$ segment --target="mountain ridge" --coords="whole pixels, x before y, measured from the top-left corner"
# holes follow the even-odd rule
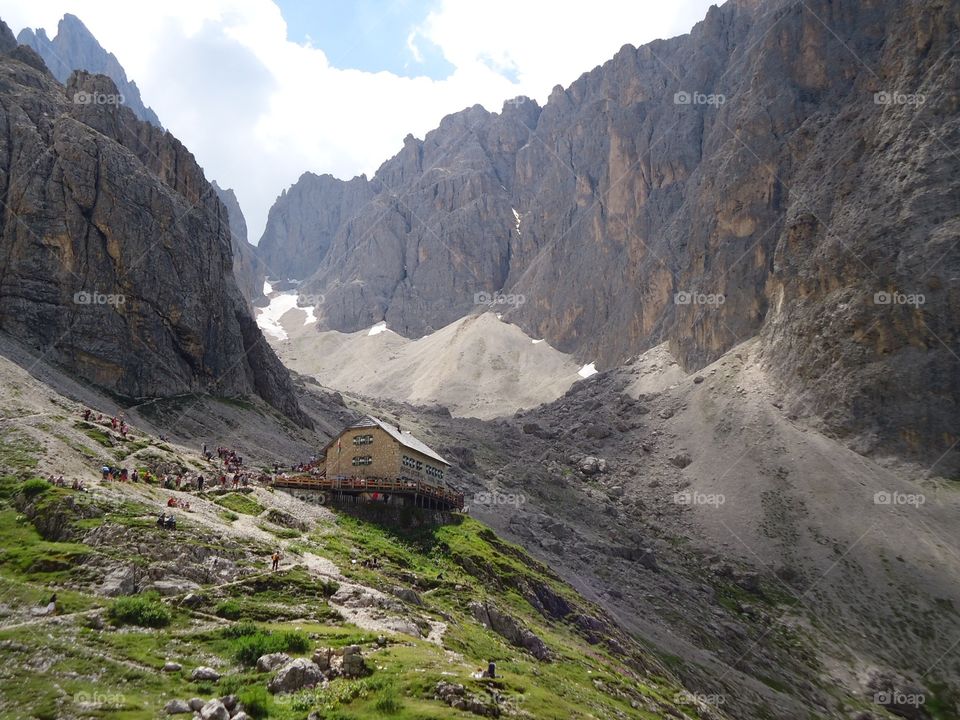
[[[345,214],[321,253],[303,253],[314,237],[294,232],[274,254],[304,260],[291,272],[303,280],[304,293],[324,298],[318,309],[319,328],[351,332],[381,321],[412,339],[476,310],[477,297],[499,291],[526,299],[501,310],[527,333],[581,359],[609,368],[665,340],[686,370],[701,368],[738,343],[758,335],[798,412],[824,416],[828,430],[870,452],[884,449],[936,459],[958,439],[950,418],[960,414],[960,386],[956,378],[959,297],[950,279],[959,273],[957,155],[947,152],[960,132],[951,109],[957,94],[949,79],[958,62],[950,40],[959,23],[953,2],[795,2],[729,3],[711,9],[689,34],[620,50],[610,61],[551,94],[544,108],[517,98],[496,115],[476,106],[448,116],[421,141],[412,138],[368,180],[374,197]],[[316,216],[331,218],[340,208],[294,185]],[[924,295],[922,306],[875,300]],[[924,103],[899,102],[920,95]]]

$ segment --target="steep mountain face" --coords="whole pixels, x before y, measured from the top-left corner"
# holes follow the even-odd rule
[[[235,193],[232,189],[223,189],[214,181],[210,182],[228,213],[233,260],[233,275],[241,292],[251,306],[263,300],[263,287],[265,276],[265,267],[257,255],[257,249],[248,242],[246,222]]]
[[[78,376],[125,398],[161,397],[200,392],[226,396],[257,394],[293,420],[309,423],[297,404],[288,373],[265,342],[234,281],[227,212],[189,151],[168,133],[141,121],[125,106],[71,102],[78,92],[113,94],[118,91],[108,77],[77,72],[65,87],[56,82],[33,51],[17,44],[7,29],[0,44],[6,54],[0,58],[0,191],[4,207],[0,224],[0,328]]]
[[[31,47],[44,61],[56,79],[65,84],[74,70],[85,70],[92,73],[106,75],[112,79],[123,98],[123,104],[130,108],[139,119],[148,122],[157,127],[162,127],[155,112],[143,103],[139,90],[135,82],[127,79],[125,71],[115,56],[103,48],[78,17],[66,13],[59,22],[56,36],[51,41],[42,27],[37,29],[23,28],[17,37],[19,43]]]
[[[364,207],[379,190],[379,184],[369,182],[364,175],[345,183],[328,175],[319,176],[306,172],[293,187],[283,192],[270,210],[264,233],[257,247],[259,254],[266,265],[269,276],[276,279],[303,279],[317,268],[326,255],[334,238],[360,208]]]
[[[318,236],[294,233],[270,252],[301,276],[314,272],[305,290],[323,296],[319,327],[353,332],[383,319],[398,332],[415,337],[454,320],[492,297],[509,319],[563,351],[608,367],[665,340],[686,369],[702,367],[739,342],[760,334],[767,364],[785,384],[781,390],[799,413],[821,415],[830,433],[856,437],[863,451],[881,447],[938,457],[958,440],[951,419],[960,415],[960,375],[957,371],[960,181],[957,145],[958,2],[729,0],[685,36],[622,49],[611,61],[552,93],[543,110],[531,101],[511,100],[499,115],[474,107],[448,117],[422,141],[408,137],[401,152],[382,166],[371,182],[374,197],[335,232],[326,255],[302,253]],[[311,201],[318,206],[338,194],[328,187]],[[311,194],[302,181],[287,194]]]

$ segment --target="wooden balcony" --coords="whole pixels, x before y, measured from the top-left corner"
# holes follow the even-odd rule
[[[464,494],[437,485],[433,485],[420,481],[379,478],[339,477],[329,478],[323,475],[297,475],[274,479],[272,485],[277,488],[309,490],[328,493],[335,498],[339,495],[356,496],[366,493],[375,493],[393,496],[397,495],[408,498],[414,506],[432,509],[451,510],[462,510],[464,506]]]

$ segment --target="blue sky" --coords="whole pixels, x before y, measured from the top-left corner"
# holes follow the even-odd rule
[[[276,0],[288,27],[288,39],[299,44],[308,43],[324,52],[333,66],[343,69],[350,68],[370,72],[388,71],[399,76],[412,77],[425,76],[438,81],[447,78],[456,68],[444,58],[440,48],[417,32],[431,11],[438,9],[439,3],[409,0],[354,0],[350,3],[339,0]]]

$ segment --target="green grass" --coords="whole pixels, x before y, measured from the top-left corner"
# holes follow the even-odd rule
[[[232,639],[233,658],[240,664],[248,666],[254,666],[258,658],[266,654],[282,652],[293,653],[303,653],[311,648],[311,641],[304,632],[288,631],[275,632],[258,630],[252,634],[246,634],[240,637]]]
[[[229,493],[217,498],[214,502],[219,505],[237,513],[256,516],[263,512],[264,508],[252,498],[242,493]]]
[[[142,627],[157,628],[168,626],[172,619],[172,614],[169,608],[161,602],[158,596],[154,594],[143,594],[143,595],[119,598],[113,602],[108,611],[109,618],[117,625],[134,625]]]

